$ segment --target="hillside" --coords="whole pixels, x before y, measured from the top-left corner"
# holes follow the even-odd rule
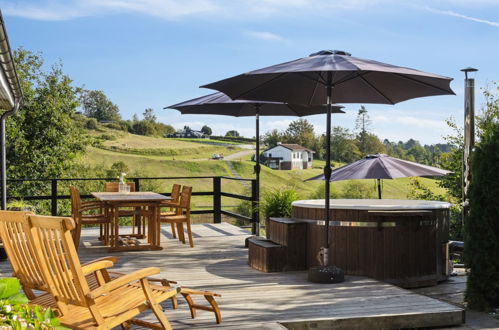
[[[254,164],[251,160],[251,152],[241,152],[241,148],[233,144],[220,145],[220,141],[212,142],[204,140],[188,139],[172,139],[136,135],[117,130],[102,127],[98,130],[89,130],[89,135],[99,142],[88,148],[83,160],[86,164],[106,168],[117,162],[123,162],[129,168],[129,176],[154,177],[232,176],[237,172],[242,178],[254,178],[253,168]],[[296,189],[300,198],[306,199],[318,194],[318,189],[325,184],[321,181],[304,182],[304,180],[321,173],[325,162],[316,160],[312,169],[304,170],[278,171],[262,166],[261,179],[261,190],[263,194],[273,189]],[[405,199],[410,191],[409,178],[393,180],[385,180],[383,184],[383,197]],[[175,179],[176,183],[192,185],[196,191],[211,191],[213,187],[212,179]],[[241,194],[249,194],[249,185],[238,181],[222,180],[222,191]],[[173,180],[166,180],[162,181],[152,180],[141,182],[142,188],[164,192],[169,191]],[[193,203],[197,209],[212,208],[212,196],[194,196]],[[429,179],[420,179],[424,184],[428,186],[436,193],[445,193],[443,189],[438,187],[436,181]],[[351,183],[345,181],[332,183],[333,191],[340,192]],[[223,198],[222,203],[226,208],[231,208],[236,206],[241,202],[230,198]],[[226,156],[235,155],[234,160],[211,160],[211,155],[217,153]],[[374,190],[375,186],[374,180],[357,180],[362,183],[364,189]],[[342,164],[334,164],[336,168]]]

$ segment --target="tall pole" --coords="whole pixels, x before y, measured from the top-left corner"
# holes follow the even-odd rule
[[[381,179],[377,179],[377,187],[378,195],[378,199],[382,199],[381,181]]]
[[[255,117],[256,121],[255,125],[256,127],[256,152],[255,159],[256,165],[255,163],[254,169],[256,180],[256,187],[255,192],[257,203],[256,218],[256,222],[253,223],[252,228],[253,234],[259,235],[260,230],[260,171],[261,169],[259,160],[260,154],[260,127],[259,123],[260,109],[260,104],[256,104],[255,107],[256,113]]]
[[[332,100],[332,73],[328,71],[327,78],[327,107],[326,140],[326,163],[324,168],[325,186],[325,245],[323,261],[325,266],[329,265],[330,236],[329,234],[330,216],[330,182],[332,169],[331,166],[331,156],[330,152],[331,144],[331,122]]]
[[[460,70],[465,73],[465,84],[464,107],[464,142],[463,151],[462,174],[462,199],[463,203],[462,214],[462,220],[464,224],[469,208],[469,198],[468,194],[470,185],[472,180],[471,173],[471,154],[474,147],[475,133],[475,125],[474,121],[475,117],[474,104],[474,79],[468,77],[468,73],[478,71],[477,69],[470,67]]]

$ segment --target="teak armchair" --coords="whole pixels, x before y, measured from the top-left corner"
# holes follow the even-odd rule
[[[160,222],[164,222],[172,224],[176,224],[177,228],[178,235],[180,240],[185,244],[185,238],[183,226],[184,222],[186,224],[189,240],[190,247],[194,247],[191,228],[190,211],[190,204],[192,192],[192,187],[184,186],[180,196],[180,200],[178,204],[172,207],[176,209],[175,215],[160,215]]]
[[[161,216],[169,216],[176,215],[176,210],[174,207],[178,206],[181,188],[181,185],[177,184],[173,184],[171,194],[170,193],[171,200],[162,202],[161,206],[164,207],[169,207],[168,211],[162,212],[161,211]],[[175,224],[171,223],[172,236],[174,238],[178,237],[176,235]]]
[[[144,213],[140,208],[135,208],[121,208],[119,211],[119,217],[132,217],[132,236],[136,236],[139,238],[143,238],[145,235],[146,229],[145,231],[146,221],[142,217]],[[106,182],[104,186],[104,192],[119,192],[119,182]],[[134,182],[128,182],[126,183],[130,188],[130,192],[136,192],[136,187]],[[137,233],[135,233],[135,227],[137,227]]]
[[[89,224],[100,224],[100,238],[104,240],[105,245],[107,245],[109,240],[109,233],[111,222],[111,218],[107,213],[102,203],[97,201],[82,202],[78,189],[74,186],[70,186],[70,192],[72,216],[76,224],[73,234],[73,241],[77,249],[79,245],[82,225]],[[97,213],[87,214],[88,211],[97,211]]]
[[[105,261],[86,268],[81,266],[72,240],[71,231],[75,227],[74,222],[71,218],[38,216],[29,215],[30,234],[43,278],[55,300],[58,308],[62,314],[59,318],[63,325],[76,329],[110,329],[119,325],[125,325],[129,323],[163,329],[172,329],[159,303],[174,296],[180,292],[180,288],[168,288],[150,285],[147,277],[158,274],[160,270],[155,267],[145,268],[109,281],[92,290],[85,279],[85,273],[112,266],[113,262]],[[150,308],[160,323],[160,326],[132,318]]]

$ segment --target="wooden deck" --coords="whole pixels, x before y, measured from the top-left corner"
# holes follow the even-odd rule
[[[247,251],[244,247],[244,240],[249,233],[228,223],[218,224],[201,224],[193,226],[195,248],[190,248],[171,238],[169,226],[162,226],[162,251],[116,252],[112,254],[119,258],[116,269],[127,272],[145,267],[156,266],[162,270],[161,276],[178,282],[183,286],[214,291],[223,295],[218,300],[222,311],[223,323],[217,326],[211,312],[199,311],[197,319],[191,319],[186,302],[179,296],[179,309],[173,311],[169,302],[165,303],[165,312],[175,329],[202,328],[247,329],[329,329],[333,327],[348,329],[409,328],[459,325],[463,320],[463,310],[459,307],[378,281],[361,277],[347,277],[345,283],[328,285],[313,284],[306,281],[306,272],[264,273],[251,269],[247,264]],[[110,254],[98,241],[96,229],[85,229],[82,234],[82,242],[79,252],[83,262]],[[8,264],[2,261],[0,268],[1,274],[8,274]]]

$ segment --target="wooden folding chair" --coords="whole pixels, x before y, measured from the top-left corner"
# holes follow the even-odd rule
[[[151,286],[147,277],[160,273],[159,268],[153,267],[145,268],[109,281],[92,290],[89,286],[84,276],[87,269],[81,266],[77,254],[72,238],[71,231],[74,227],[74,221],[70,218],[29,215],[30,234],[37,259],[40,266],[43,278],[55,300],[58,307],[62,314],[59,318],[62,325],[75,329],[110,329],[116,326],[130,323],[153,328],[171,329],[171,326],[163,312],[159,303],[174,296],[179,292],[181,288],[167,288],[160,286]],[[148,308],[153,311],[161,326],[133,318]],[[112,266],[113,262],[107,261],[108,267]]]
[[[78,249],[81,233],[81,229],[83,225],[92,224],[100,224],[100,239],[103,239],[105,245],[107,245],[109,241],[109,237],[111,221],[111,217],[107,213],[102,202],[96,201],[82,202],[78,189],[74,186],[70,186],[70,192],[72,215],[73,218],[76,223],[76,227],[73,233],[73,237],[76,248]],[[89,211],[93,211],[95,213],[86,213]]]
[[[176,209],[175,215],[160,215],[160,222],[163,222],[172,224],[176,224],[179,238],[185,245],[185,238],[183,226],[184,222],[186,224],[189,240],[190,247],[194,247],[191,228],[190,211],[190,204],[192,193],[192,187],[184,186],[181,193],[180,198],[178,205],[172,207]]]

